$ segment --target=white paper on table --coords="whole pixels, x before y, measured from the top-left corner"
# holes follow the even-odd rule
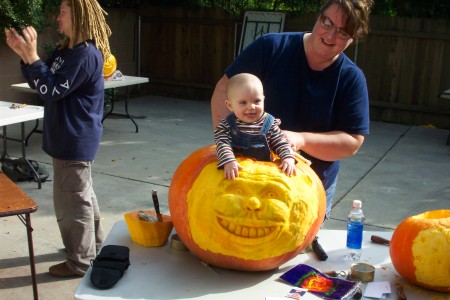
[[[386,297],[386,294],[390,294],[391,293],[391,289],[389,281],[382,281],[378,282],[372,282],[368,283],[364,292],[364,297],[381,299]]]
[[[266,295],[265,300],[278,300],[297,299],[303,299],[303,297],[306,293],[307,295],[307,289],[295,287],[292,287],[289,292],[285,297],[275,297],[267,296]]]

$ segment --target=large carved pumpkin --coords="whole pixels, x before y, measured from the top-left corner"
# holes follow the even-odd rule
[[[195,151],[180,164],[173,176],[169,190],[169,207],[174,226],[181,240],[190,250],[206,263],[226,268],[242,270],[257,271],[273,269],[295,256],[310,244],[320,228],[325,215],[326,197],[321,181],[308,164],[299,159],[296,176],[287,176],[278,168],[279,162],[262,162],[243,157],[237,159],[243,168],[239,173],[239,177],[233,180],[226,179],[222,170],[217,169],[215,146],[208,146]]]
[[[390,245],[390,254],[393,265],[400,275],[406,279],[416,284],[426,288],[438,291],[450,292],[450,210],[437,210],[427,212],[405,219],[398,225],[393,234]]]

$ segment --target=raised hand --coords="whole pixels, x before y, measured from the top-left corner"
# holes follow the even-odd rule
[[[37,33],[35,29],[31,26],[26,26],[22,31],[22,36],[13,28],[9,29],[5,29],[6,41],[8,45],[16,54],[20,56],[25,63],[32,63],[39,59],[37,52]]]
[[[24,41],[25,39],[25,44],[21,44],[22,49],[30,65],[32,63],[39,59],[39,57],[37,53],[37,35],[38,37],[36,30],[31,26],[27,26],[22,30],[22,34]]]
[[[6,42],[9,47],[19,56],[23,59],[26,64],[27,62],[25,57],[24,52],[21,45],[26,43],[25,39],[17,33],[17,32],[14,28],[8,29],[5,28]]]

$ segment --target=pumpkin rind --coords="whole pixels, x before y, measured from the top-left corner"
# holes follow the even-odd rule
[[[171,216],[178,235],[189,250],[206,262],[217,266],[234,269],[256,271],[273,269],[295,256],[310,244],[320,228],[325,214],[325,193],[320,180],[311,168],[299,159],[296,176],[289,177],[279,170],[278,163],[260,162],[245,158],[237,158],[244,169],[240,171],[240,177],[232,181],[223,178],[223,169],[218,171],[215,146],[208,146],[195,151],[180,164],[173,176],[169,190],[169,207]],[[303,186],[302,196],[296,195],[294,212],[290,211],[291,207],[279,200],[289,194],[293,182]],[[267,195],[267,202],[262,201],[259,197],[240,197],[236,191],[237,186],[241,189],[251,186],[244,194],[258,191],[258,195]],[[288,223],[285,219],[285,215],[290,215]],[[258,206],[252,211],[253,204]],[[272,174],[267,179],[266,173]],[[246,204],[249,212],[245,213]],[[279,195],[280,190],[286,194]],[[309,216],[304,212],[309,210]]]
[[[393,234],[390,245],[390,255],[393,264],[398,273],[406,279],[420,286],[437,291],[450,292],[450,210],[435,210],[407,218],[398,225]]]

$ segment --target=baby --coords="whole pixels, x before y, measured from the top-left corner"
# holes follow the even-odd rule
[[[226,106],[232,113],[225,119],[221,120],[214,132],[215,141],[217,148],[218,168],[224,168],[224,176],[231,180],[239,176],[239,170],[242,168],[236,160],[235,154],[239,153],[243,155],[264,161],[273,161],[271,151],[277,154],[281,158],[280,168],[286,175],[290,176],[296,174],[295,166],[296,162],[293,151],[290,145],[283,135],[279,127],[280,121],[264,111],[264,94],[262,84],[258,77],[247,73],[242,73],[234,76],[227,82],[227,98],[225,101]]]

